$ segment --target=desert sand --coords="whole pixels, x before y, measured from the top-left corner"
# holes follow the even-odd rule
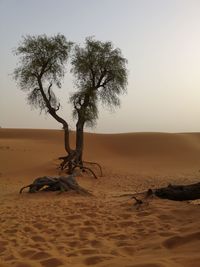
[[[32,182],[35,178],[46,175],[56,176],[60,175],[57,158],[65,154],[63,147],[63,131],[53,130],[0,129],[0,266],[29,267],[86,266],[109,267],[200,267],[200,231],[199,227],[200,211],[200,206],[187,202],[177,202],[153,198],[139,209],[134,206],[134,201],[127,196],[122,197],[121,195],[130,193],[141,192],[149,188],[154,188],[167,185],[168,183],[185,184],[196,182],[200,180],[200,133],[173,134],[163,133],[95,134],[86,133],[84,157],[86,160],[99,162],[103,168],[104,175],[96,180],[88,174],[80,175],[77,179],[81,185],[92,192],[94,196],[83,196],[73,193],[44,192],[33,194],[24,193],[19,195],[19,189],[23,186]],[[74,141],[74,134],[72,133],[72,144]]]

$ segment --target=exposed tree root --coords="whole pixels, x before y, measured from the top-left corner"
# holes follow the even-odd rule
[[[29,193],[34,193],[40,191],[57,191],[64,192],[72,190],[80,194],[88,195],[92,195],[89,191],[80,186],[77,182],[73,174],[68,176],[54,177],[50,177],[46,176],[35,179],[33,183],[28,185],[21,188],[19,193],[21,194],[25,188],[29,188]]]
[[[101,165],[99,163],[87,161],[83,161],[83,163],[94,165],[98,166],[98,167],[100,171],[100,177],[104,176],[103,175],[103,173]]]
[[[83,171],[87,170],[93,174],[91,175],[95,176],[93,177],[97,179],[97,177],[95,173],[89,168],[78,164],[74,164],[73,168],[72,169],[73,172],[76,168],[79,168]]]
[[[59,168],[62,170],[66,170],[67,173],[72,174],[75,169],[78,168],[82,170],[83,172],[85,171],[89,171],[93,176],[93,177],[97,179],[97,175],[95,173],[90,167],[84,165],[88,164],[95,165],[99,168],[100,172],[100,175],[102,178],[103,174],[102,170],[101,165],[95,162],[85,161],[79,161],[77,160],[77,156],[74,150],[70,155],[62,157],[59,157],[59,160],[63,160],[62,161]]]

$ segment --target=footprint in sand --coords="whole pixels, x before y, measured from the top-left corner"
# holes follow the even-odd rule
[[[89,226],[94,224],[91,220],[87,220],[82,223],[86,226]]]
[[[45,242],[45,240],[42,236],[36,235],[37,236],[32,236],[32,240],[36,242]]]
[[[125,267],[165,267],[165,265],[158,263],[144,263],[140,264],[128,265]]]
[[[121,215],[121,218],[126,219],[127,219],[131,218],[131,214],[129,213],[125,213]]]
[[[92,266],[96,264],[100,263],[104,261],[112,259],[112,257],[106,256],[108,257],[102,256],[91,256],[93,257],[89,257],[84,260],[84,262],[86,265],[90,265]]]
[[[200,257],[187,257],[187,256],[185,257],[181,256],[183,257],[178,257],[174,258],[175,261],[181,265],[179,266],[195,267],[199,267]]]
[[[69,221],[73,221],[74,219],[78,219],[79,220],[81,216],[82,215],[69,215],[69,217],[68,215],[66,219]]]
[[[166,249],[171,249],[176,248],[180,246],[182,246],[192,242],[200,240],[200,232],[197,232],[183,236],[179,236],[177,235],[167,239],[163,242],[164,247],[168,248]]]
[[[50,257],[51,255],[49,253],[42,251],[38,252],[37,252],[30,257],[30,259],[37,260],[45,259]]]
[[[137,224],[135,222],[127,220],[128,221],[123,221],[119,222],[119,226],[122,227],[133,227]]]
[[[20,255],[24,258],[29,258],[34,254],[38,252],[37,250],[31,249],[24,249],[26,250],[22,250],[20,253]]]
[[[6,241],[0,241],[0,256],[6,249],[6,245],[9,243]]]
[[[87,226],[89,227],[82,227],[80,228],[80,232],[87,232],[91,233],[96,232],[96,229],[93,227],[91,226]]]
[[[115,235],[111,235],[110,238],[117,240],[124,240],[128,239],[128,236],[123,234],[119,234]]]
[[[75,252],[71,252],[66,254],[68,255],[66,256],[71,257],[75,257],[79,255]]]
[[[7,261],[11,261],[16,260],[16,257],[12,254],[7,254],[6,252],[7,256],[3,258],[5,259],[3,260]],[[0,266],[1,267],[1,264]]]
[[[127,246],[129,245],[122,247],[121,248],[122,253],[129,256],[133,256],[133,255],[135,252],[135,248],[132,246]]]
[[[41,265],[45,267],[56,267],[64,264],[63,261],[59,260],[61,259],[55,258],[51,258],[43,261],[40,261]]]
[[[80,245],[80,241],[78,240],[76,241],[68,241],[67,244],[69,247],[76,247]]]
[[[98,240],[91,240],[90,243],[92,247],[98,248],[102,247],[102,242]]]
[[[22,229],[26,232],[31,233],[35,232],[34,231],[34,229],[30,227],[26,226]]]
[[[38,229],[39,229],[39,230],[44,228],[44,225],[40,223],[36,223],[32,225],[34,226],[34,227]]]
[[[26,263],[21,261],[16,263],[15,263],[14,267],[33,267],[28,263]]]
[[[9,234],[7,235],[12,235],[16,233],[18,231],[15,229],[10,228],[10,229],[4,231],[4,233]]]
[[[82,249],[77,252],[83,255],[88,255],[99,254],[100,251],[95,249]]]

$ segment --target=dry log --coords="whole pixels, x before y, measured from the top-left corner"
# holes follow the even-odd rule
[[[150,193],[150,192],[160,198],[173,200],[178,201],[191,200],[200,199],[200,182],[198,183],[187,185],[173,185],[169,184],[168,187],[165,187],[152,190],[150,189],[148,192],[149,195]]]
[[[47,176],[36,178],[33,183],[28,185],[21,188],[19,193],[21,194],[25,188],[29,188],[29,193],[34,193],[40,191],[59,191],[61,192],[68,191],[72,190],[78,192],[76,193],[91,195],[91,193],[79,185],[76,180],[74,175],[73,174],[68,176],[55,177],[51,177]]]

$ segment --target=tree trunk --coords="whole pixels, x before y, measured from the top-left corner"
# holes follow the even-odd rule
[[[72,174],[73,170],[72,160],[73,156],[71,155],[75,152],[70,148],[70,142],[69,133],[68,124],[67,127],[64,128],[64,139],[65,149],[67,153],[68,154],[66,158],[69,158],[68,163],[68,170],[69,174]]]
[[[68,126],[66,127],[64,127],[64,143],[65,149],[69,156],[70,152],[71,154],[70,142],[69,135],[69,131]]]
[[[44,90],[42,82],[41,77],[36,78],[38,79],[39,90],[40,90],[42,96],[47,108],[49,113],[55,120],[61,124],[62,124],[64,131],[64,143],[65,149],[69,156],[72,152],[72,151],[70,147],[69,134],[69,130],[68,123],[61,117],[57,114],[58,109],[59,111],[60,104],[56,110],[54,107],[52,107],[50,99],[51,97],[50,89],[52,85],[51,83],[49,86],[49,99],[47,96]]]
[[[76,125],[76,160],[75,160],[77,164],[80,164],[78,165],[83,166],[83,158],[82,160],[83,155],[84,139],[84,122],[79,119]]]

